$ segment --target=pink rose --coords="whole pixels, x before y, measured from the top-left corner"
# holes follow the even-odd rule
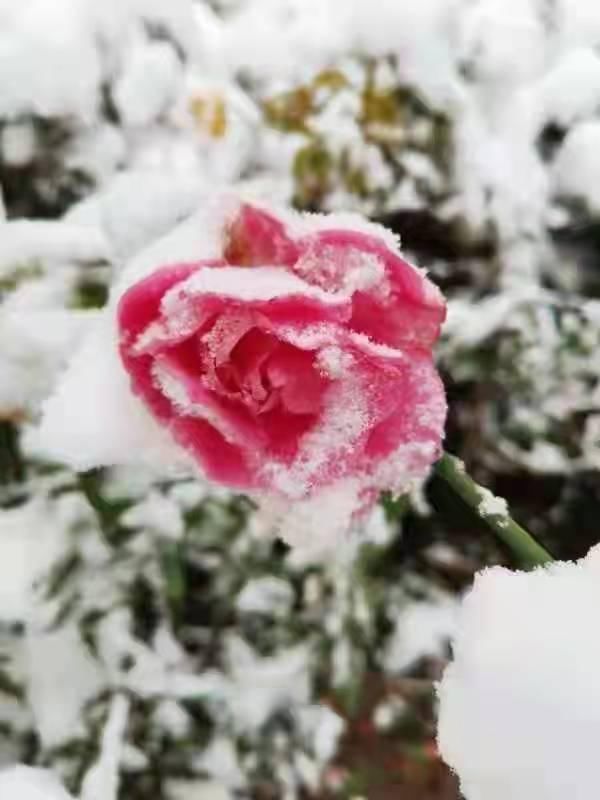
[[[446,313],[442,295],[423,273],[400,257],[392,234],[351,216],[328,228],[329,217],[287,215],[283,219],[244,203],[222,228],[222,258],[161,267],[126,291],[119,304],[120,355],[135,391],[158,421],[190,453],[208,478],[233,488],[299,501],[336,486],[352,486],[356,508],[369,506],[382,488],[401,493],[423,477],[440,452],[446,409],[443,386],[433,364],[431,351]]]

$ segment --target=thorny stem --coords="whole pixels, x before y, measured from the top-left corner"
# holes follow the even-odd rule
[[[435,471],[471,508],[485,524],[489,526],[526,568],[532,568],[550,563],[554,559],[526,530],[513,520],[507,510],[496,511],[493,505],[486,510],[486,502],[491,496],[489,492],[478,484],[467,474],[462,461],[445,452],[435,466]]]

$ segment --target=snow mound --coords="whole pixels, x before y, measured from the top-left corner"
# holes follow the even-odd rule
[[[496,566],[479,574],[461,609],[454,646],[454,660],[447,669],[439,688],[439,745],[443,757],[460,777],[462,791],[468,800],[554,800],[594,798],[598,794],[597,743],[600,732],[600,683],[598,679],[600,640],[596,618],[600,600],[600,546],[576,563],[557,563],[530,573],[514,572]]]

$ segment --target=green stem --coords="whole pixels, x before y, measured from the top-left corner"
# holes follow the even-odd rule
[[[17,426],[14,422],[6,420],[0,420],[0,484],[6,484],[23,481],[25,477],[25,467],[19,444],[19,436]]]
[[[466,472],[462,461],[445,452],[435,466],[435,471],[473,510],[480,518],[516,556],[524,567],[531,568],[550,563],[554,559],[527,531],[512,519],[502,499],[496,498],[486,489],[475,482]]]
[[[166,596],[175,626],[179,624],[185,600],[186,590],[186,580],[183,565],[184,552],[182,542],[166,542],[161,549],[161,563],[166,586]]]

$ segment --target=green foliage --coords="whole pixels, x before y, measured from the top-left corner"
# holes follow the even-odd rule
[[[444,114],[428,106],[414,89],[402,83],[401,75],[394,58],[376,60],[353,59],[335,69],[328,69],[316,74],[310,82],[263,100],[265,122],[284,134],[298,136],[298,144],[293,165],[295,184],[294,202],[300,208],[314,210],[324,209],[341,202],[375,213],[384,212],[402,184],[425,204],[433,204],[445,198],[449,190],[452,135],[450,123]],[[417,158],[424,158],[425,162],[417,167]]]

